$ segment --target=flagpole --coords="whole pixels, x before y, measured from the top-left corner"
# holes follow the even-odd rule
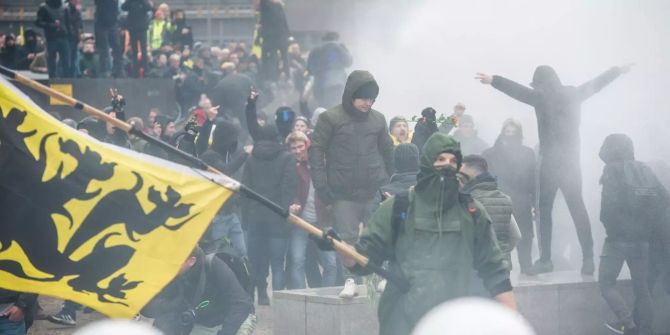
[[[220,185],[232,191],[237,192],[249,198],[257,201],[279,215],[287,219],[287,221],[312,235],[321,238],[326,238],[332,241],[333,247],[337,252],[354,260],[359,266],[367,268],[392,282],[404,291],[409,290],[409,282],[403,277],[396,275],[373,263],[366,257],[358,252],[349,244],[324,236],[324,232],[296,215],[291,213],[276,203],[226,175],[197,158],[159,139],[146,134],[136,126],[111,116],[98,109],[60,92],[52,89],[42,84],[3,66],[0,66],[0,74],[5,76],[48,96],[61,101],[72,107],[111,124],[127,133],[141,138],[183,159],[195,167],[224,177],[229,181]]]

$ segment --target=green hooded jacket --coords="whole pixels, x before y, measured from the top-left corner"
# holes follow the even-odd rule
[[[512,290],[508,271],[491,225],[491,220],[480,203],[458,193],[458,184],[453,171],[446,173],[433,167],[433,162],[443,152],[460,153],[459,143],[451,137],[442,133],[435,133],[429,139],[423,149],[417,187],[410,194],[410,204],[407,219],[398,229],[395,244],[393,240],[392,214],[394,198],[386,200],[373,215],[356,246],[357,250],[370,258],[373,263],[380,264],[387,259],[391,261],[390,271],[403,273],[412,286],[407,293],[401,292],[392,282],[388,283],[379,303],[378,315],[381,335],[408,335],[421,317],[434,307],[446,301],[469,295],[473,267],[493,296]],[[364,268],[356,267],[350,270],[362,275],[369,274]]]
[[[363,201],[372,199],[381,186],[387,183],[393,171],[393,145],[388,133],[387,123],[384,115],[374,109],[366,113],[356,110],[353,105],[353,97],[356,91],[366,84],[378,85],[372,75],[366,71],[354,71],[348,77],[342,99],[342,103],[320,114],[313,135],[309,155],[313,184],[323,202],[328,203],[337,200]]]

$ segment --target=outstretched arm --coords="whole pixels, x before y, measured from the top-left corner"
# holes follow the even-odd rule
[[[586,100],[612,82],[622,74],[628,72],[633,64],[628,64],[621,66],[612,68],[608,70],[589,81],[581,85],[577,89],[580,100]]]
[[[489,84],[495,88],[518,101],[534,106],[538,104],[540,100],[540,94],[534,90],[501,76],[493,75],[493,76],[481,73],[477,73],[475,78],[484,84]]]
[[[250,95],[247,101],[247,105],[245,111],[245,116],[247,121],[247,125],[249,133],[253,140],[256,141],[260,132],[260,126],[258,122],[256,107],[256,102],[259,94],[256,90],[252,88]]]

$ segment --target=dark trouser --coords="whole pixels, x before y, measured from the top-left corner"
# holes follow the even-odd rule
[[[60,77],[67,78],[72,77],[70,62],[71,61],[69,41],[64,37],[54,37],[49,39],[46,41],[47,57],[47,62],[49,78],[56,78]]]
[[[139,72],[140,66],[144,71],[144,75],[145,77],[148,69],[147,64],[147,33],[146,28],[145,30],[129,31],[131,51],[132,65],[133,63],[132,76],[138,79],[140,71]],[[141,62],[138,58],[138,51],[141,52]],[[139,51],[138,48],[138,42],[139,44]]]
[[[112,73],[114,77],[120,77],[122,73],[122,65],[123,61],[122,57],[122,48],[120,41],[119,31],[116,26],[110,27],[102,27],[96,26],[95,31],[96,47],[99,57],[99,64],[100,68],[99,73],[101,77],[109,77],[110,54],[109,52],[111,47],[113,65],[112,66]]]
[[[2,316],[0,319],[0,334],[5,335],[25,335],[26,331],[25,324],[23,320],[19,321],[12,321],[6,316]]]
[[[251,265],[251,274],[256,288],[260,291],[265,291],[267,286],[268,268],[271,268],[272,274],[272,289],[276,291],[285,289],[286,285],[285,266],[285,259],[288,247],[288,238],[270,236],[249,231],[248,236],[248,248],[249,258]]]
[[[648,284],[650,291],[653,291],[658,280],[660,284],[667,294],[670,294],[670,236],[665,236],[669,234],[662,232],[655,232],[650,242],[649,271]]]
[[[598,280],[602,296],[616,316],[627,327],[638,327],[640,335],[651,335],[652,317],[652,303],[648,283],[649,259],[649,244],[642,242],[614,242],[605,240],[602,253]],[[628,266],[631,276],[631,281],[635,298],[634,317],[616,286],[616,280],[625,261]]]
[[[75,78],[82,76],[79,67],[79,51],[78,47],[79,41],[79,36],[74,37],[69,40],[70,58],[70,63],[72,77]]]
[[[534,235],[532,212],[532,206],[534,205],[528,196],[511,196],[513,207],[513,213],[521,233],[521,239],[517,245],[518,260],[520,265],[521,271],[525,271],[532,266],[532,247]]]
[[[540,250],[540,260],[547,261],[551,259],[552,226],[553,228],[552,216],[553,206],[558,189],[560,189],[565,199],[575,226],[584,259],[593,258],[593,242],[589,218],[585,206],[582,194],[582,179],[579,161],[561,161],[562,157],[555,157],[559,159],[547,159],[543,157],[540,164],[539,195],[539,220],[538,239]]]
[[[280,42],[274,42],[272,43],[264,43],[262,49],[262,60],[263,78],[266,80],[277,81],[279,77],[279,63],[278,52],[281,56],[282,66],[288,80],[290,72],[288,60],[288,45]]]

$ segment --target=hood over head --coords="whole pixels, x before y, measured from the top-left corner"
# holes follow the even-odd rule
[[[62,0],[46,0],[46,3],[49,7],[54,8],[61,8],[63,3]]]
[[[555,89],[561,87],[562,85],[561,81],[555,70],[551,67],[546,65],[542,65],[537,67],[535,71],[533,76],[533,80],[530,86],[536,89]]]
[[[452,137],[443,133],[437,132],[430,136],[423,148],[420,160],[420,170],[417,176],[417,183],[416,188],[418,197],[430,203],[436,201],[440,203],[442,209],[449,209],[458,201],[459,191],[459,184],[455,174],[460,168],[462,156],[459,142]],[[450,168],[435,168],[433,165],[439,155],[446,152],[451,153],[456,156],[458,163],[457,171]]]
[[[359,70],[354,71],[348,76],[342,98],[342,105],[345,111],[354,115],[363,117],[369,114],[361,112],[355,109],[353,105],[353,100],[356,98],[369,98],[376,99],[379,92],[379,87],[376,81],[370,72]]]
[[[634,146],[632,140],[626,134],[611,134],[606,137],[599,153],[601,160],[607,164],[626,161],[634,160]]]
[[[521,145],[523,141],[523,128],[521,123],[517,120],[510,118],[505,120],[501,129],[501,131],[496,141],[495,145],[498,146],[504,144],[508,144]],[[505,129],[510,126],[515,127],[517,131],[514,135],[510,136],[505,134]]]
[[[237,148],[238,144],[238,138],[239,130],[237,126],[231,122],[222,120],[216,123],[216,127],[212,135],[212,142],[211,146],[213,150],[222,155],[230,154],[234,153]]]

